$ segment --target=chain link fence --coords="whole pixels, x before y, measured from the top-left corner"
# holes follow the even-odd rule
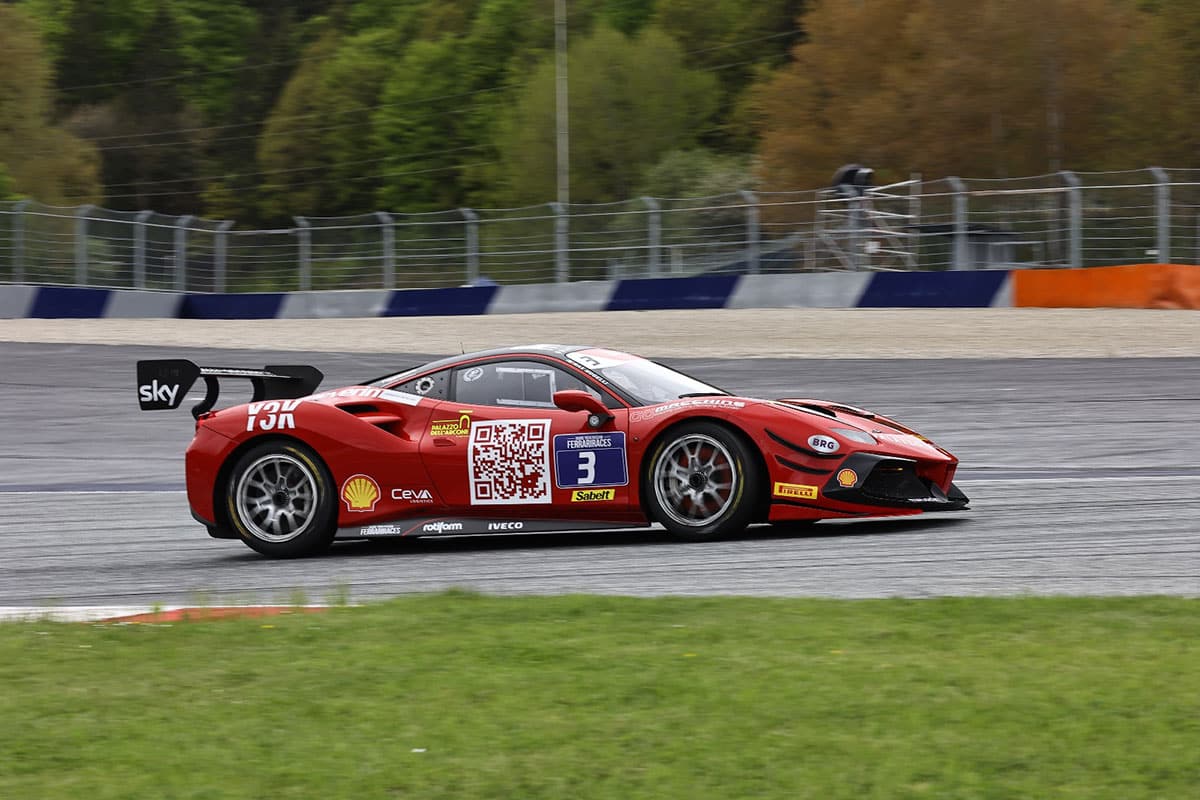
[[[1200,263],[1200,170],[1147,169],[1117,172],[1056,174],[1004,180],[944,178],[924,182],[920,177],[883,187],[787,192],[739,191],[699,198],[641,198],[609,204],[551,204],[511,209],[459,209],[424,214],[376,213],[347,217],[295,217],[293,227],[271,230],[234,230],[233,222],[104,209],[96,206],[52,207],[30,200],[0,203],[0,282],[210,292],[417,288],[496,283],[534,283],[730,273],[758,274],[809,271],[918,270],[1090,266],[1150,262]]]

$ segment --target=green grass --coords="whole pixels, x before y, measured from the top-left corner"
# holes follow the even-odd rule
[[[614,798],[1200,798],[1200,601],[1177,599],[968,599],[861,601],[723,599],[495,598],[452,592],[312,615],[165,625],[75,625],[44,622],[0,625],[0,798]]]

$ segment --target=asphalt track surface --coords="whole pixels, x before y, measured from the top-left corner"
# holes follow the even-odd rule
[[[959,483],[972,500],[971,511],[901,520],[821,523],[805,535],[782,535],[760,527],[733,541],[681,545],[652,530],[632,533],[537,535],[383,543],[338,543],[326,557],[295,561],[267,561],[236,541],[214,541],[190,518],[182,488],[182,454],[192,432],[188,411],[145,413],[137,411],[132,364],[139,358],[188,356],[203,364],[255,367],[270,363],[312,363],[326,372],[326,388],[364,380],[425,357],[369,354],[269,352],[89,345],[6,343],[0,346],[0,383],[5,401],[0,433],[0,606],[328,601],[346,596],[356,601],[459,586],[491,593],[720,594],[849,597],[1046,594],[1200,594],[1200,362],[1179,358],[1107,359],[918,360],[670,359],[666,361],[734,392],[763,396],[807,396],[841,400],[897,417],[956,453],[962,461]]]

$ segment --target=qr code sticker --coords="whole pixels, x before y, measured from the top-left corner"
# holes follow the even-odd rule
[[[550,465],[550,421],[543,419],[477,421],[471,427],[468,456],[472,505],[534,504],[551,502]]]

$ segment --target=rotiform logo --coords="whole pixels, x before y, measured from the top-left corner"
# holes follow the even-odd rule
[[[439,533],[459,531],[463,530],[463,524],[460,522],[452,522],[438,521],[424,524],[422,528],[422,532],[433,533]]]

